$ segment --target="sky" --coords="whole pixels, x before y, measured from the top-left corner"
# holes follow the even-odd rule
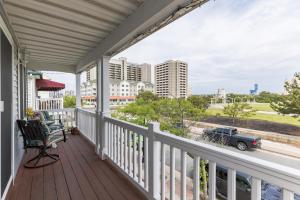
[[[148,37],[114,57],[127,57],[129,62],[142,63],[149,63],[153,65],[172,59],[186,61],[189,65],[189,84],[193,94],[209,94],[216,93],[218,88],[224,88],[227,92],[244,93],[248,93],[255,83],[259,84],[259,91],[282,92],[284,80],[291,79],[295,72],[300,72],[300,0],[212,0],[207,3]],[[63,77],[67,84],[66,87],[75,89],[75,75],[73,78],[67,77]],[[60,78],[56,73],[55,79]]]

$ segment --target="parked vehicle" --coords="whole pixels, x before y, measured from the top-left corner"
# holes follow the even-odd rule
[[[236,199],[241,200],[251,200],[251,176],[248,175],[240,172],[237,172],[236,175]],[[219,166],[217,166],[216,171],[216,193],[218,196],[219,197],[223,199],[227,199],[227,168]]]
[[[236,174],[236,199],[239,200],[250,200],[251,198],[251,176],[244,173],[238,172]],[[216,171],[216,192],[217,196],[221,199],[227,199],[227,172],[228,168],[221,166],[217,166]],[[264,200],[282,200],[283,193],[281,188],[277,186],[268,183],[264,181],[262,181],[261,186],[262,193],[261,194],[261,199]],[[295,193],[294,199],[296,200],[300,200],[300,195],[296,194]]]
[[[226,145],[231,146],[237,147],[239,150],[244,151],[248,149],[255,148],[260,148],[261,144],[261,138],[254,136],[245,135],[238,133],[237,129],[233,128],[215,128],[213,129],[205,129],[203,135],[203,137],[208,139],[210,141]]]

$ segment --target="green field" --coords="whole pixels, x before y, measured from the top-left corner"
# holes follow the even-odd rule
[[[272,114],[268,114],[256,113],[256,114],[250,117],[249,119],[263,120],[280,123],[293,125],[298,126],[300,127],[300,123],[299,119],[294,118],[289,116],[285,116]],[[219,112],[220,116],[226,116],[222,111],[222,109],[215,109],[209,108],[207,111],[207,115],[212,116],[216,116]]]
[[[252,103],[254,104],[250,104],[252,108],[253,108],[258,111],[268,111],[273,112],[275,111],[271,108],[269,103]]]

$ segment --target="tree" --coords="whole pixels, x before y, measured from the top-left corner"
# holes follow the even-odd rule
[[[282,96],[279,98],[278,98],[273,102],[271,104],[272,109],[282,114],[291,114],[295,116],[295,117],[299,117],[300,115],[300,72],[294,75],[294,79],[290,82],[286,81],[284,86],[287,93],[287,94]]]
[[[185,124],[185,120],[194,121],[199,121],[205,114],[205,109],[201,108],[196,108],[191,102],[181,98],[177,98],[179,99],[163,99],[159,101],[157,112],[158,112],[160,116],[161,128],[163,130],[167,130],[176,135],[186,137],[189,131],[189,127],[190,126],[192,125],[190,121],[188,126],[186,122]]]
[[[137,95],[137,99],[143,99],[145,102],[149,103],[147,102],[151,102],[159,99],[158,98],[156,95],[155,95],[150,91],[142,91]]]
[[[228,104],[228,105],[224,107],[223,111],[225,115],[227,115],[232,118],[232,121],[233,125],[234,125],[237,118],[247,118],[254,114],[255,111],[248,103],[236,102],[232,104]]]
[[[63,101],[64,99],[64,108],[75,108],[76,106],[76,97],[74,96],[64,96]]]
[[[208,96],[200,95],[202,96],[198,95],[197,96],[195,95],[188,97],[188,99],[186,99],[192,103],[194,107],[202,109],[205,109],[203,108],[207,109],[210,103],[210,99],[212,99]]]
[[[273,102],[278,98],[282,95],[280,95],[275,93],[272,93],[267,91],[263,91],[259,93],[260,94],[256,96],[256,102],[263,103],[269,103]]]
[[[117,114],[117,117],[123,120],[129,121],[143,126],[147,126],[150,121],[154,121],[158,119],[158,115],[157,114],[154,110],[152,104],[150,103],[145,102],[144,99],[140,99],[142,98],[138,99],[137,98],[136,102],[129,104],[126,106],[119,109],[118,110],[116,116]]]

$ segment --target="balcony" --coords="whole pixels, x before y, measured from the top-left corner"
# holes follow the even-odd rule
[[[300,170],[242,154],[211,145],[179,137],[159,130],[159,124],[153,122],[146,128],[112,118],[109,114],[109,58],[113,56],[189,12],[207,2],[207,0],[166,0],[82,1],[34,1],[0,0],[0,33],[1,75],[0,80],[1,88],[0,117],[1,145],[1,199],[142,199],[191,199],[199,200],[201,195],[199,165],[201,160],[208,162],[208,199],[215,200],[217,187],[217,166],[225,166],[227,174],[227,199],[232,200],[240,199],[237,192],[237,174],[241,172],[251,176],[251,187],[246,189],[251,200],[260,200],[262,196],[262,180],[282,188],[283,200],[294,200],[294,194],[300,194]],[[55,106],[38,107],[38,109],[48,109],[51,114],[62,119],[66,127],[78,126],[81,136],[70,136],[66,143],[60,143],[57,148],[52,150],[60,155],[60,161],[48,167],[32,170],[23,168],[22,162],[37,152],[32,151],[24,152],[22,148],[22,140],[15,121],[25,116],[26,100],[26,73],[27,69],[64,72],[76,74],[76,109],[62,110]],[[96,112],[81,110],[80,74],[92,65],[97,67],[97,85]],[[188,165],[192,161],[192,166]]]
[[[64,122],[69,124],[68,120],[74,119],[66,116],[75,116],[81,136],[70,136],[66,143],[60,143],[57,149],[52,150],[58,152],[60,156],[60,161],[52,166],[41,169],[31,170],[20,168],[9,199],[21,199],[17,196],[21,194],[31,196],[40,195],[39,199],[53,197],[88,199],[96,199],[107,195],[108,199],[132,199],[200,199],[201,195],[200,186],[200,159],[208,160],[208,199],[219,199],[216,193],[217,185],[216,169],[218,165],[227,169],[227,199],[241,199],[236,189],[237,185],[237,174],[242,173],[251,176],[249,195],[246,199],[262,199],[262,180],[282,188],[283,200],[289,200],[294,199],[294,193],[300,194],[300,170],[281,165],[204,143],[193,141],[160,131],[158,123],[152,123],[146,128],[106,116],[97,119],[96,113],[81,109],[56,112],[61,118],[65,118]],[[189,169],[187,161],[192,159],[193,167]],[[30,157],[35,152],[28,152],[23,159]],[[72,112],[76,114],[66,114]],[[39,187],[44,189],[34,189]]]

